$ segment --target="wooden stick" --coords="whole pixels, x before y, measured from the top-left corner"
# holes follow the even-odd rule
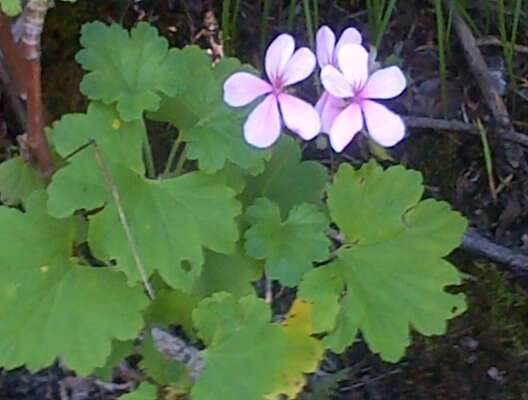
[[[403,116],[402,117],[408,127],[413,128],[431,129],[435,130],[446,131],[463,132],[478,135],[479,131],[477,125],[463,122],[464,121],[439,119],[425,117]],[[528,147],[528,135],[511,130],[503,130],[498,133],[501,138],[505,140],[523,145]]]

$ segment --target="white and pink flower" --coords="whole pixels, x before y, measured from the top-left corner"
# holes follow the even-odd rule
[[[254,146],[261,148],[269,147],[279,138],[282,128],[282,124],[305,140],[312,140],[320,131],[320,120],[317,112],[312,105],[286,92],[286,87],[304,80],[313,72],[316,62],[313,52],[304,46],[295,51],[295,43],[293,37],[287,34],[280,34],[268,47],[265,58],[265,69],[269,82],[247,72],[237,72],[227,79],[224,85],[224,101],[234,107],[245,106],[261,96],[267,95],[263,100],[250,114],[244,125],[244,136],[247,142]]]

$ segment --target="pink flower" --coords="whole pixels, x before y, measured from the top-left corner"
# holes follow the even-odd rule
[[[382,146],[390,147],[402,140],[405,134],[405,127],[401,118],[381,104],[371,100],[376,99],[388,99],[398,96],[406,89],[406,78],[398,67],[394,66],[378,70],[369,76],[368,66],[369,62],[368,52],[359,44],[347,44],[340,49],[337,55],[337,64],[339,69],[332,65],[326,65],[321,72],[321,80],[326,90],[341,101],[340,110],[334,120],[329,131],[330,142],[335,151],[340,152],[349,144],[358,132],[362,130],[365,121],[370,137]]]
[[[306,140],[312,140],[320,131],[320,121],[319,116],[312,105],[286,92],[286,87],[304,80],[311,74],[315,67],[315,57],[311,50],[305,47],[300,48],[294,52],[295,45],[293,37],[287,34],[282,34],[271,43],[267,50],[265,58],[265,69],[269,82],[247,72],[235,73],[227,79],[224,85],[224,101],[231,106],[236,107],[244,106],[263,95],[267,95],[264,99],[250,114],[244,125],[244,135],[247,142],[259,148],[269,147],[277,140],[280,135],[282,124]]]
[[[334,33],[329,27],[325,25],[318,30],[316,37],[316,50],[317,60],[320,68],[330,65],[337,66],[337,54],[342,47],[347,44],[362,44],[362,37],[358,30],[354,28],[347,28],[341,35],[336,45],[336,37]],[[322,128],[323,132],[329,132],[332,124],[334,120],[344,106],[344,102],[340,99],[332,96],[325,90],[315,105],[315,107],[320,116]]]

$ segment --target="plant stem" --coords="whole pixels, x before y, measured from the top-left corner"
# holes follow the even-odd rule
[[[441,86],[441,94],[442,106],[444,117],[447,113],[448,105],[447,81],[446,58],[446,51],[445,46],[446,42],[445,37],[445,24],[444,20],[443,11],[442,0],[434,0],[435,11],[436,15],[437,35],[439,62]]]
[[[488,183],[491,195],[495,204],[497,201],[497,192],[494,177],[493,165],[491,152],[489,144],[487,138],[487,133],[485,128],[479,119],[477,119],[477,127],[478,127],[482,143],[486,170],[488,179]]]
[[[147,274],[137,248],[120,199],[120,195],[117,187],[114,182],[108,167],[103,159],[100,149],[96,141],[92,139],[91,143],[94,147],[96,160],[99,166],[105,181],[109,189],[117,210],[119,218],[125,233],[126,238],[133,256],[137,268],[148,295],[151,300],[155,299],[155,294],[153,289],[148,280]]]
[[[183,148],[178,159],[176,166],[174,170],[175,175],[179,175],[182,172],[184,164],[187,159],[187,152],[188,148],[186,145],[186,143],[184,143]]]
[[[271,1],[269,0],[263,0],[262,13],[261,20],[260,43],[261,54],[263,52],[267,41],[268,31],[268,20],[271,10]]]
[[[47,140],[44,131],[40,57],[41,51],[40,47],[41,35],[48,6],[46,1],[30,0],[26,6],[26,11],[24,27],[24,31],[22,37],[22,52],[23,56],[27,62],[27,124],[27,142],[37,161],[40,169],[45,177],[49,177],[53,170],[53,163]]]
[[[162,174],[162,176],[167,176],[170,172],[176,155],[181,143],[181,134],[179,134],[174,142],[172,146]]]
[[[309,43],[311,48],[313,49],[315,48],[314,37],[314,30],[313,23],[310,6],[310,0],[303,0],[303,7],[305,16],[305,20],[308,38]]]
[[[231,4],[231,0],[223,0],[222,13],[222,23],[221,28],[223,32],[224,51],[227,56],[230,52],[231,38],[231,21],[230,14]]]
[[[377,11],[379,12],[379,17],[378,24],[376,32],[375,47],[379,48],[380,45],[386,30],[389,22],[393,14],[396,4],[397,0],[390,0],[389,4],[385,6],[385,1],[384,4],[379,6],[381,8]]]
[[[295,17],[295,13],[297,5],[297,0],[290,0],[288,15],[287,28],[289,32],[292,32],[293,30]]]
[[[144,157],[147,169],[147,177],[150,178],[154,178],[156,174],[155,170],[155,166],[153,158],[152,150],[150,144],[148,133],[148,132],[145,127],[144,131],[144,135],[143,148]]]

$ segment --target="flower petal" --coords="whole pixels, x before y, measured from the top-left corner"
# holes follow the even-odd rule
[[[369,58],[368,53],[363,46],[355,44],[345,44],[337,53],[337,62],[339,67],[343,74],[352,86],[357,90],[363,87],[368,77],[368,66]]]
[[[363,117],[361,111],[361,107],[356,103],[352,103],[339,114],[335,120],[330,131],[330,143],[333,149],[337,152],[341,152],[352,140],[363,127]]]
[[[320,120],[318,114],[312,105],[305,101],[288,94],[283,93],[279,95],[279,103],[285,125],[292,131],[296,133],[305,140],[312,140],[320,131]]]
[[[316,38],[316,50],[317,60],[320,68],[323,68],[325,65],[332,64],[334,60],[333,59],[335,43],[336,40],[334,32],[326,25],[320,28],[317,33]]]
[[[405,135],[405,126],[401,118],[396,114],[384,106],[376,102],[368,100],[364,100],[361,104],[369,134],[374,140],[382,146],[387,147],[393,146],[402,140]]]
[[[399,95],[406,89],[406,79],[399,67],[391,66],[374,72],[369,78],[362,92],[362,97],[372,99],[389,99]]]
[[[288,86],[306,79],[314,70],[316,63],[316,59],[312,51],[306,47],[297,49],[287,64],[282,75],[282,82],[284,86]]]
[[[344,101],[331,95],[331,94],[325,91],[320,98],[316,104],[315,109],[319,114],[321,121],[321,128],[322,132],[329,133],[335,119],[341,112],[344,108]]]
[[[229,106],[238,107],[246,105],[250,103],[258,97],[264,94],[266,94],[272,91],[272,87],[269,83],[254,75],[246,72],[239,72],[230,76],[224,83],[224,100]]]
[[[276,97],[273,95],[268,95],[250,114],[244,125],[244,135],[247,142],[252,145],[259,148],[265,148],[270,146],[277,140],[280,135],[281,129],[281,122],[279,110]]]
[[[342,98],[350,97],[354,96],[354,92],[353,88],[349,82],[345,77],[338,69],[331,65],[327,65],[322,69],[321,74],[321,81],[326,90],[335,97]]]
[[[350,27],[345,30],[341,35],[335,47],[335,55],[344,45],[349,44],[354,44],[361,45],[362,41],[362,37],[360,33],[357,29]]]
[[[270,44],[266,52],[265,59],[265,67],[267,75],[273,86],[278,77],[282,76],[285,68],[292,56],[294,51],[295,43],[293,37],[288,34],[281,34]]]

